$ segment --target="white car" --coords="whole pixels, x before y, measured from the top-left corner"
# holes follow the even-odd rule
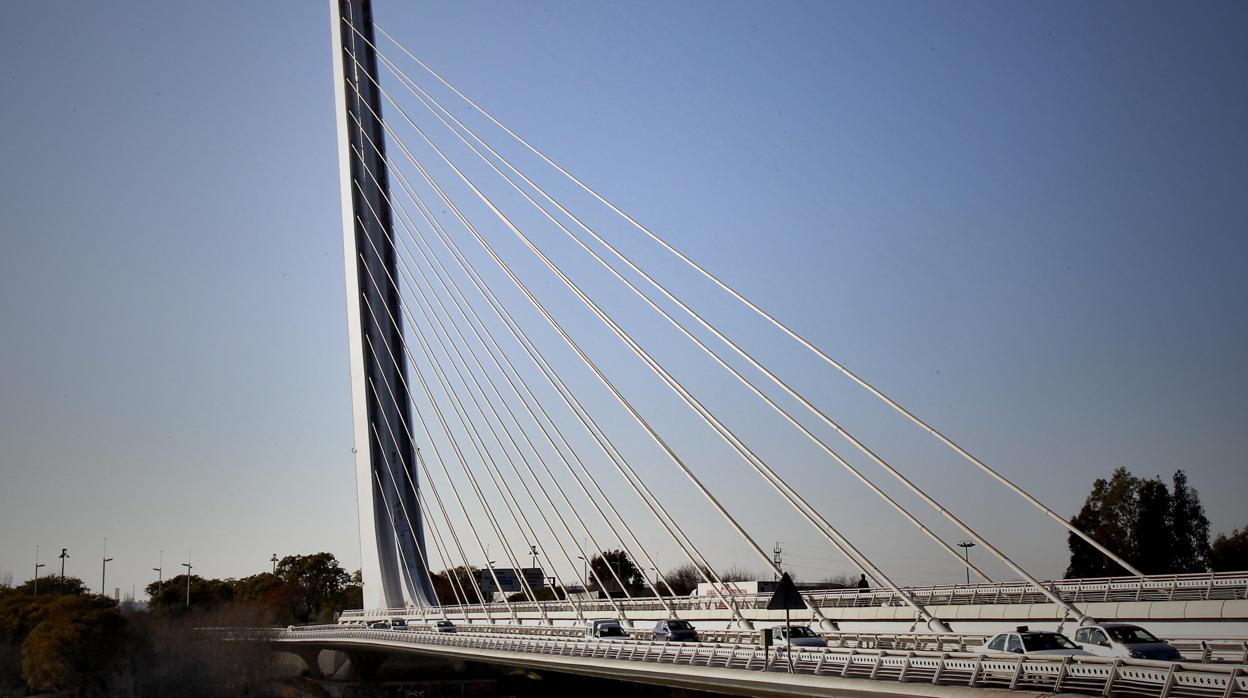
[[[630,639],[619,622],[615,620],[592,620],[586,622],[585,633],[586,638],[610,641],[626,641]]]
[[[1091,653],[1081,648],[1069,639],[1060,633],[1044,631],[1031,631],[1025,626],[1020,626],[1014,632],[1000,633],[984,644],[973,650],[985,654],[1015,654],[1049,656],[1090,656]]]
[[[827,642],[823,637],[806,626],[778,626],[770,629],[772,645],[784,647],[827,647]]]
[[[1079,627],[1075,634],[1075,641],[1084,649],[1097,656],[1124,657],[1165,661],[1182,661],[1182,655],[1176,648],[1137,625],[1121,623],[1099,623]]]

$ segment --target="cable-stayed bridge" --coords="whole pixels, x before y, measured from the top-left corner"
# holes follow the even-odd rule
[[[1248,574],[1148,577],[1012,480],[753,301],[567,169],[420,59],[402,40],[374,23],[369,0],[331,0],[357,480],[366,609],[344,613],[339,625],[287,630],[277,643],[305,653],[334,648],[363,657],[406,651],[762,695],[867,692],[942,694],[967,690],[1120,691],[1128,684],[1149,695],[1240,695],[1248,690],[1237,669],[1027,657],[975,658],[965,637],[1017,622],[1063,627],[1106,618],[1162,623],[1207,637],[1248,632]],[[903,463],[851,432],[813,389],[759,352],[737,322],[721,322],[684,283],[666,281],[673,271],[694,280],[819,367],[842,378],[967,469],[951,476],[1019,502],[1056,530],[1120,567],[1122,578],[1052,582],[1036,576],[998,540],[918,482],[923,464]],[[852,629],[856,645],[787,653],[794,669],[778,674],[774,655],[754,646],[758,628],[785,622],[785,613],[766,609],[769,594],[743,588],[728,575],[723,550],[740,550],[771,579],[786,571],[758,523],[781,512],[868,582],[869,589],[803,589],[791,617],[836,639]],[[771,424],[818,455],[820,472],[835,472],[921,539],[969,579],[964,585],[918,587],[901,582],[907,571],[881,562],[881,543],[857,539],[831,511],[830,497],[773,452],[754,422]],[[636,632],[671,617],[694,621],[718,641],[686,649],[636,638],[612,644],[575,636],[587,621],[613,619]],[[667,572],[683,563],[700,591],[690,596]],[[904,657],[880,648],[881,633],[907,637]],[[368,628],[366,622],[398,618],[412,622],[410,630]],[[454,636],[419,630],[440,619],[460,624]]]

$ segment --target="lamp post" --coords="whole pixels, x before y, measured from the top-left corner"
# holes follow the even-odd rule
[[[191,571],[193,568],[189,562],[187,563],[181,563],[182,566],[186,567],[187,583],[186,608],[189,609],[191,597]]]
[[[272,564],[272,571],[275,576],[276,573],[276,566],[278,562],[278,557],[275,552],[271,557],[270,561]]]
[[[35,554],[34,576],[33,583],[33,595],[37,598],[39,569],[47,565],[39,563],[39,547],[37,544]]]
[[[963,549],[966,562],[966,581],[969,586],[970,581],[969,560],[969,548],[976,546],[975,542],[968,540],[963,540],[956,544]]]
[[[536,545],[530,545],[531,558],[532,560],[531,567],[536,568],[537,566],[536,560],[537,556],[537,549]]]
[[[65,564],[65,560],[69,557],[67,553],[67,548],[63,548],[60,555],[61,563],[60,580],[62,591],[64,590]]]
[[[100,594],[106,596],[106,564],[114,559],[107,557],[107,537],[104,540],[104,553],[102,557],[102,570]]]

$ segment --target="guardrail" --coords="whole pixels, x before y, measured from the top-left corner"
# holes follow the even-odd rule
[[[987,642],[991,635],[979,634],[889,633],[853,632],[821,632],[829,647],[835,649],[921,651],[936,652],[970,652]],[[1183,654],[1185,661],[1202,663],[1221,662],[1248,664],[1248,639],[1219,639],[1175,638],[1167,641]],[[583,637],[584,628],[575,626],[533,626],[473,624],[461,624],[455,627],[458,632],[489,634],[573,638]],[[731,629],[697,629],[702,642],[721,644],[755,645],[758,641],[758,631]],[[652,639],[652,630],[644,628],[627,628],[626,632],[630,637],[639,640]],[[432,624],[408,623],[409,630],[434,631]],[[332,625],[303,627],[341,627]]]
[[[1042,582],[1068,603],[1148,601],[1248,600],[1248,572],[1229,572],[1155,576],[1076,579]],[[1003,582],[991,584],[969,585],[936,585],[907,588],[907,592],[924,605],[1048,604],[1052,602],[1033,587],[1023,582]],[[805,593],[821,608],[865,607],[903,605],[901,598],[891,590],[863,589],[809,591]],[[583,613],[615,613],[615,606],[609,600],[587,600],[542,602],[541,607],[547,611],[575,612],[578,606]],[[676,611],[725,609],[726,604],[715,595],[705,596],[667,597],[663,599]],[[629,599],[615,599],[614,603],[626,610],[663,611],[665,606],[653,596]],[[732,599],[742,609],[764,609],[771,594],[735,594]],[[410,613],[410,609],[376,609],[343,612],[343,617],[374,617]],[[482,606],[447,605],[443,607],[448,613],[465,617],[469,614],[481,614]],[[520,613],[538,613],[538,606],[530,602],[511,602],[512,609]],[[489,613],[507,619],[509,613],[504,603],[485,604]]]
[[[278,632],[277,642],[368,640],[432,647],[449,647],[609,660],[699,666],[749,671],[786,672],[791,658],[794,673],[820,676],[1063,693],[1080,693],[1105,696],[1128,695],[1150,698],[1248,698],[1248,684],[1243,665],[1229,666],[1086,657],[994,656],[946,652],[805,648],[787,653],[782,647],[769,653],[762,649],[740,645],[619,641],[509,635],[502,633],[446,633],[365,629],[340,626],[313,626]]]

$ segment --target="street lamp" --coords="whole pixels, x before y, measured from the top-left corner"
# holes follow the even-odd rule
[[[39,563],[39,545],[36,546],[33,586],[33,595],[37,598],[37,588],[39,573],[39,569],[46,566],[45,564]]]
[[[114,559],[107,557],[107,537],[104,540],[104,554],[102,558],[102,570],[100,594],[106,596],[106,564]]]
[[[187,571],[186,573],[187,577],[187,585],[186,608],[189,609],[191,596],[191,570],[193,569],[192,565],[188,562],[180,565],[186,567]]]
[[[537,566],[536,560],[537,554],[537,549],[536,545],[530,545],[532,562],[530,567],[536,568]]]
[[[276,570],[276,564],[279,562],[278,557],[275,552],[270,559],[273,566],[273,573],[275,576]]]
[[[969,548],[976,546],[975,542],[968,540],[963,540],[956,544],[963,549],[966,562],[966,579],[968,586],[970,583]]]
[[[65,563],[65,560],[70,557],[67,553],[67,548],[63,548],[60,555],[61,563],[60,582],[62,591],[64,591]]]

